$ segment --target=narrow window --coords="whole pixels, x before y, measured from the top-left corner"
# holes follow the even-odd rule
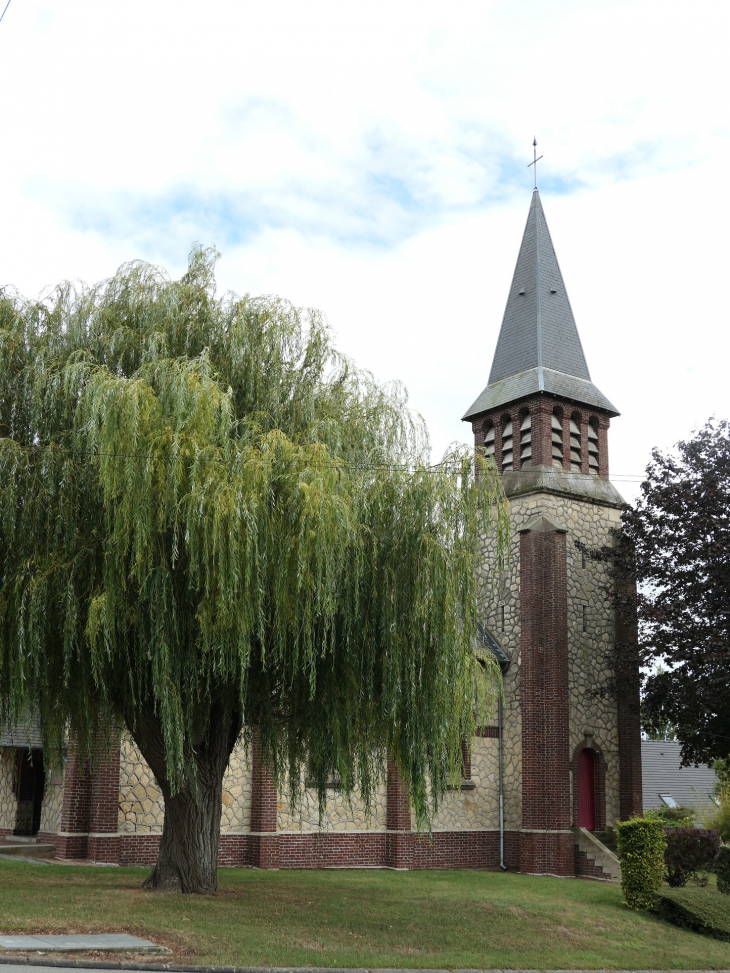
[[[502,435],[502,467],[503,471],[509,471],[513,469],[513,424],[511,418],[505,416],[502,421],[503,422]]]
[[[504,632],[505,630],[505,605],[501,605],[500,616],[501,631]]]
[[[552,466],[563,468],[563,435],[561,418],[557,412],[553,412],[551,421],[552,439]]]
[[[573,417],[570,421],[570,443],[571,471],[581,472],[581,435],[580,428]]]
[[[494,424],[490,422],[486,428],[484,442],[484,452],[485,456],[494,456],[494,451],[495,433]]]
[[[528,412],[522,419],[520,427],[520,455],[521,465],[527,463],[531,463],[531,417]]]
[[[596,420],[592,419],[589,423],[587,429],[589,467],[589,471],[593,474],[598,475],[599,471],[598,433]]]
[[[582,630],[584,633],[587,632],[587,607],[584,605],[582,608]]]

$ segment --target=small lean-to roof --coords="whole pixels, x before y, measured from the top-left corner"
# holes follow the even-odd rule
[[[666,795],[672,798],[677,805],[690,807],[707,806],[711,803],[714,789],[717,778],[713,769],[706,765],[681,767],[681,747],[679,741],[663,741],[641,740],[642,769],[642,784],[644,809],[659,808],[667,806],[659,795]]]
[[[491,368],[488,384],[463,416],[466,421],[481,413],[539,392],[544,392],[603,410],[614,416],[619,414],[614,406],[592,382],[570,303],[552,242],[538,191],[534,190],[533,196]]]
[[[0,748],[31,749],[38,749],[42,748],[39,714],[35,713],[28,721],[24,721],[8,726],[0,726]]]
[[[511,663],[509,659],[497,642],[485,627],[478,621],[477,626],[478,632],[477,636],[478,644],[482,647],[488,649],[495,657],[503,673],[507,671]]]

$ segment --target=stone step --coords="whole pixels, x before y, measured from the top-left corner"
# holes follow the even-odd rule
[[[619,882],[621,878],[620,864],[614,852],[602,843],[596,835],[578,826],[574,831],[576,838],[576,844],[579,850],[585,854],[587,860],[603,871],[605,878],[611,881]]]
[[[56,845],[45,843],[12,842],[8,841],[0,843],[0,855],[23,856],[37,858],[53,858],[56,854]]]

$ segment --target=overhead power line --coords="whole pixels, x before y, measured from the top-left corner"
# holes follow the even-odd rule
[[[287,475],[298,475],[305,469],[335,469],[352,471],[399,472],[410,474],[441,474],[444,470],[444,465],[439,463],[424,467],[402,464],[360,464],[334,460],[328,462],[303,462],[301,468],[292,471]],[[79,456],[100,457],[125,460],[130,459],[150,460],[156,458],[154,453],[109,452],[101,450],[64,447],[53,443],[41,445],[25,445],[5,439],[13,443],[14,447],[24,452],[36,454],[47,451]],[[646,474],[612,474],[610,479],[625,482],[641,482],[646,478]],[[562,475],[570,477],[595,476],[577,471],[560,470]],[[523,470],[509,470],[510,475],[527,475],[533,473],[533,467]]]

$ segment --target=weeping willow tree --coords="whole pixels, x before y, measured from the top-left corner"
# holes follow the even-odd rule
[[[69,734],[89,753],[102,727],[123,722],[157,778],[165,803],[164,831],[149,887],[198,893],[215,890],[223,776],[236,740],[255,731],[277,781],[289,781],[293,799],[303,774],[316,784],[321,805],[330,774],[337,772],[347,795],[357,788],[368,803],[389,752],[406,780],[419,822],[427,822],[461,758],[460,740],[470,734],[476,706],[495,676],[488,657],[474,657],[481,534],[496,530],[499,550],[506,549],[506,508],[494,466],[475,464],[470,450],[456,451],[431,468],[425,430],[409,411],[400,386],[381,386],[336,351],[321,317],[275,298],[215,297],[215,252],[194,249],[184,278],[175,282],[148,264],[128,264],[112,279],[90,289],[62,285],[46,300],[31,303],[6,290],[0,304],[0,719],[14,720],[39,707],[46,747],[61,746]]]

